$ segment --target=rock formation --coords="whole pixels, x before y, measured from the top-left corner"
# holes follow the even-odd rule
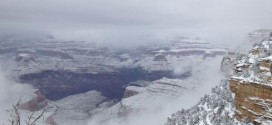
[[[55,121],[53,117],[54,116],[50,116],[45,119],[45,123],[51,125],[56,125]]]
[[[272,73],[272,39],[268,37],[271,30],[257,30],[248,34],[245,46],[241,46],[232,52],[229,52],[223,59],[221,63],[221,70],[226,76],[228,80],[227,81],[223,80],[220,85],[213,88],[211,94],[204,96],[196,105],[189,109],[183,109],[175,113],[168,117],[166,125],[189,125],[193,124],[195,125],[212,124],[219,125],[217,124],[230,125],[252,125],[252,123],[258,125],[271,125],[272,123],[272,78],[271,71]],[[250,46],[254,44],[254,48],[247,54],[241,54],[241,51],[246,50],[249,44]]]
[[[271,74],[272,70],[272,58],[271,54],[272,46],[271,47],[272,41],[263,41],[255,46],[250,52],[248,56],[241,56],[236,62],[233,76],[230,78],[230,82],[229,86],[231,91],[235,94],[235,109],[236,107],[235,115],[237,119],[241,121],[245,120],[249,120],[251,122],[255,124],[263,124],[266,122],[272,122],[272,84],[271,82],[272,78]]]
[[[34,93],[35,95],[35,97],[34,97],[28,101],[21,104],[20,105],[20,109],[24,110],[33,111],[31,112],[36,111],[37,111],[48,105],[48,101],[47,103],[46,98],[39,90]]]
[[[222,73],[225,73],[223,74],[227,75],[231,74],[233,70],[232,69],[233,65],[234,66],[235,61],[237,57],[236,53],[237,54],[238,53],[232,52],[228,52],[226,56],[224,56],[222,60],[220,69]]]
[[[131,87],[127,87],[124,93],[123,98],[126,98],[139,94],[139,91],[136,89],[133,88],[137,88],[139,87],[129,86]]]

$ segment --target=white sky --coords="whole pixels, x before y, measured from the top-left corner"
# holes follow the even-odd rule
[[[272,17],[271,0],[0,0],[0,31],[19,32],[36,32],[38,31],[49,32],[63,39],[88,39],[96,41],[105,41],[115,44],[130,42],[130,43],[148,40],[152,37],[158,37],[166,36],[170,34],[191,33],[202,37],[210,41],[220,43],[225,43],[230,46],[243,39],[246,33],[259,28],[271,28]]]

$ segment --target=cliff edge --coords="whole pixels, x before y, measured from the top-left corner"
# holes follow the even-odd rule
[[[261,42],[255,45],[253,49],[250,51],[248,55],[244,55],[239,58],[235,64],[234,72],[229,81],[230,82],[229,86],[231,91],[235,94],[235,116],[239,121],[248,120],[255,124],[262,124],[267,123],[272,124],[272,74],[271,76],[272,70],[272,42],[270,38]]]

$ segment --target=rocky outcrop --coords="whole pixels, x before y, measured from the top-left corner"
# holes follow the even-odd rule
[[[231,74],[234,64],[235,61],[237,57],[237,54],[234,52],[228,52],[227,55],[224,56],[222,60],[220,70],[227,75]]]
[[[237,119],[241,121],[248,120],[255,124],[263,124],[268,121],[272,122],[272,85],[271,81],[272,77],[271,75],[272,69],[272,58],[271,54],[272,46],[271,48],[272,41],[263,41],[255,46],[253,50],[251,50],[248,56],[243,56],[238,59],[235,65],[235,72],[229,81],[230,82],[229,86],[231,91],[235,94],[235,109],[236,107],[235,115]]]
[[[53,117],[54,116],[50,116],[45,119],[45,123],[51,125],[57,125]]]
[[[35,95],[35,97],[34,97],[28,101],[24,103],[20,104],[20,109],[25,110],[33,111],[37,111],[48,105],[48,101],[47,103],[46,98],[39,90],[34,93]]]
[[[166,57],[164,55],[160,54],[156,55],[155,55],[153,59],[153,61],[167,61]]]
[[[130,88],[126,88],[126,90],[125,90],[123,98],[127,98],[138,94],[140,93],[135,89],[131,89],[131,86]]]
[[[272,120],[271,114],[270,109],[271,111],[272,101],[272,88],[270,87],[254,83],[254,82],[247,84],[240,83],[240,81],[236,79],[232,79],[231,81],[230,79],[230,87],[231,91],[235,93],[235,98],[236,118],[241,121],[245,118],[254,123],[259,123],[259,119],[265,119]]]

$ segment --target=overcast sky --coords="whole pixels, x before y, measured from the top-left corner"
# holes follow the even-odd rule
[[[130,41],[133,42],[140,41],[150,37],[158,37],[171,34],[190,33],[200,36],[212,42],[225,43],[236,42],[244,37],[245,33],[255,29],[264,28],[271,28],[272,20],[272,1],[270,0],[0,0],[0,31],[21,32],[40,31],[49,32],[60,38],[75,39],[89,39],[100,41],[105,41],[116,42],[121,41],[126,42]]]

